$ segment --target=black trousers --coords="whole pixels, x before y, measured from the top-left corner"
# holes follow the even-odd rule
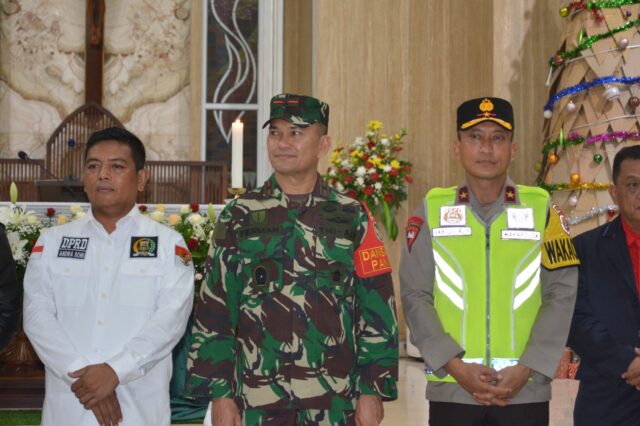
[[[505,407],[491,406],[485,406],[466,404],[429,401],[429,426],[549,426],[549,402],[509,405]]]

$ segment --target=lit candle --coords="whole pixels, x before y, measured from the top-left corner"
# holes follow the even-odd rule
[[[243,123],[238,119],[232,123],[232,154],[231,177],[231,188],[243,188],[243,178],[242,180],[243,171]]]

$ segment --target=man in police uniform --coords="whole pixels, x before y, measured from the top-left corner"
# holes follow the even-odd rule
[[[516,144],[512,141],[514,122],[511,104],[503,99],[487,97],[465,101],[457,110],[458,139],[453,143],[454,152],[465,170],[465,181],[456,187],[431,189],[407,225],[400,270],[402,301],[413,344],[420,350],[427,368],[430,425],[548,425],[548,402],[551,396],[550,385],[565,345],[576,294],[578,260],[570,240],[566,220],[558,208],[550,204],[549,195],[542,189],[515,184],[507,177],[507,170],[516,153]]]
[[[370,214],[359,202],[331,189],[317,172],[319,159],[329,151],[331,142],[327,133],[329,105],[312,97],[283,94],[272,97],[267,144],[270,161],[276,171],[264,185],[231,202],[222,212],[215,227],[209,261],[211,269],[196,306],[187,393],[200,398],[212,398],[213,425],[355,425],[378,425],[383,415],[382,402],[396,399],[398,347],[395,305],[389,263]]]
[[[96,420],[102,425],[170,425],[169,386],[172,368],[171,351],[184,332],[193,301],[193,266],[182,236],[167,227],[141,215],[135,203],[138,191],[143,190],[149,173],[144,167],[145,147],[136,136],[122,128],[109,128],[92,134],[85,150],[84,187],[92,207],[85,216],[65,225],[49,228],[42,233],[31,254],[24,281],[24,328],[46,368],[46,385],[42,425],[97,425]]]

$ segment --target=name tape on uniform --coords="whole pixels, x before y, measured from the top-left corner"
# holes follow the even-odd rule
[[[536,231],[505,229],[507,230],[502,230],[501,234],[502,240],[530,240],[539,241],[541,237],[540,232]]]
[[[457,226],[455,227],[451,226],[449,227],[445,227],[433,228],[432,232],[432,236],[435,237],[458,236],[465,236],[472,235],[472,229],[469,227],[463,226],[465,227]]]
[[[57,257],[61,258],[84,259],[85,257],[89,242],[89,238],[87,237],[83,238],[79,237],[62,237],[58,252]]]

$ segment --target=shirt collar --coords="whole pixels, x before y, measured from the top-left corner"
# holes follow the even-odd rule
[[[620,216],[623,229],[625,234],[627,245],[629,247],[633,246],[635,242],[639,248],[640,246],[640,233],[634,231],[624,218],[624,217]]]
[[[114,232],[118,230],[118,228],[128,223],[133,222],[137,223],[141,220],[142,216],[136,203],[131,210],[123,217],[119,219],[116,223],[116,229]],[[101,223],[97,221],[92,213],[91,207],[89,209],[85,216],[77,220],[86,220],[86,224],[83,226],[87,226],[87,224],[92,223],[96,227],[106,233]]]
[[[280,201],[282,201],[284,193],[273,173],[260,190],[261,195],[265,198],[274,198]],[[317,173],[317,178],[313,189],[311,193],[313,198],[320,197],[325,199],[329,197],[330,188],[319,173]]]

